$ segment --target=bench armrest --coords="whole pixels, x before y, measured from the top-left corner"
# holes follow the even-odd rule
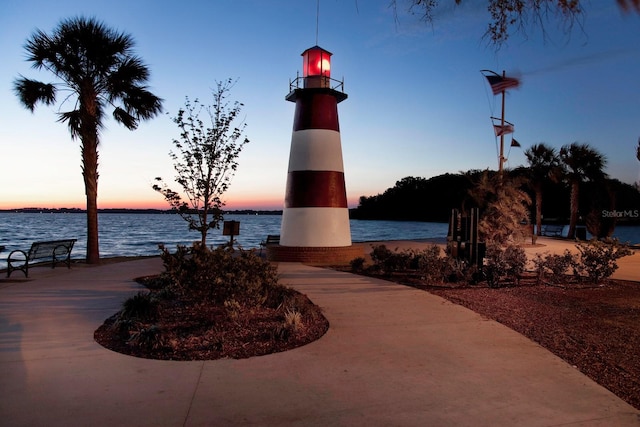
[[[7,262],[8,262],[10,266],[12,262],[15,261],[20,261],[20,262],[24,261],[26,262],[28,258],[28,256],[26,252],[18,249],[19,250],[13,250],[9,255],[7,258]],[[12,256],[17,253],[19,253],[23,255],[24,259],[12,259]]]

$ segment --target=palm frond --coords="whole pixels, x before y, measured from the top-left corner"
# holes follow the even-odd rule
[[[142,119],[149,119],[162,112],[162,100],[153,94],[144,87],[135,86],[130,88],[122,97],[122,101],[126,109],[131,113]]]
[[[19,99],[24,106],[32,112],[38,102],[42,102],[46,105],[51,105],[55,103],[56,89],[54,85],[49,83],[45,83],[22,77],[14,81],[14,90]]]
[[[82,120],[82,116],[80,110],[73,110],[70,111],[59,113],[59,117],[57,121],[62,123],[66,122],[70,131],[71,135],[73,139],[81,137]]]
[[[119,107],[116,107],[113,112],[113,116],[116,121],[124,125],[127,129],[131,130],[135,130],[138,125],[138,120],[133,116],[123,109]]]

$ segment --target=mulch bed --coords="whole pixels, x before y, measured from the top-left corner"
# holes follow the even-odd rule
[[[141,345],[132,338],[141,325],[119,326],[117,322],[120,312],[105,321],[94,333],[94,339],[104,347],[120,353],[143,358],[166,360],[212,360],[224,358],[240,359],[285,351],[305,345],[322,337],[329,328],[329,324],[319,308],[304,295],[297,293],[296,299],[301,315],[296,327],[287,324],[283,310],[259,306],[251,307],[229,307],[192,301],[183,301],[175,299],[162,299],[153,320],[142,325],[148,331],[152,328],[158,332],[157,339],[147,338],[148,345]],[[154,288],[148,278],[139,278],[140,282],[148,286],[151,293],[161,290]]]

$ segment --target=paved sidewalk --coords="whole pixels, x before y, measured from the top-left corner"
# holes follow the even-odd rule
[[[242,360],[178,362],[139,359],[108,351],[92,341],[93,331],[119,308],[122,301],[141,289],[130,279],[162,271],[161,260],[155,258],[94,267],[75,267],[71,270],[38,268],[32,270],[34,281],[0,281],[0,424],[10,426],[209,426],[244,425],[277,426],[288,425],[311,426],[549,426],[568,425],[591,426],[640,426],[640,412],[539,346],[507,328],[428,293],[383,281],[291,263],[280,263],[281,281],[298,289],[323,308],[331,326],[327,334],[318,341],[292,351]]]

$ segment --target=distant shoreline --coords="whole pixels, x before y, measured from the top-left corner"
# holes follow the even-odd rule
[[[71,214],[86,213],[86,209],[74,208],[20,208],[16,209],[0,209],[0,213],[60,213]],[[176,210],[150,209],[108,208],[110,209],[98,209],[98,213],[103,214],[177,214]],[[224,215],[282,215],[284,210],[269,210],[247,209],[233,210],[223,211]],[[617,218],[616,226],[640,226],[640,217],[633,216]],[[365,221],[370,220],[394,221],[405,222],[406,220],[391,219],[383,218],[352,218],[353,209],[349,209],[350,219],[357,219]],[[554,219],[546,219],[545,224],[568,224],[568,221],[561,221]],[[407,221],[424,222],[447,222],[445,221],[423,221],[415,219]],[[633,211],[636,216],[638,211]]]
[[[18,209],[0,209],[0,213],[82,213],[86,213],[86,209],[72,208],[20,208]],[[111,209],[98,209],[98,213],[129,214],[176,214],[176,210],[148,209],[109,208]],[[234,210],[224,211],[224,214],[249,215],[281,215],[283,211],[281,210],[258,210],[244,209],[242,210]]]

